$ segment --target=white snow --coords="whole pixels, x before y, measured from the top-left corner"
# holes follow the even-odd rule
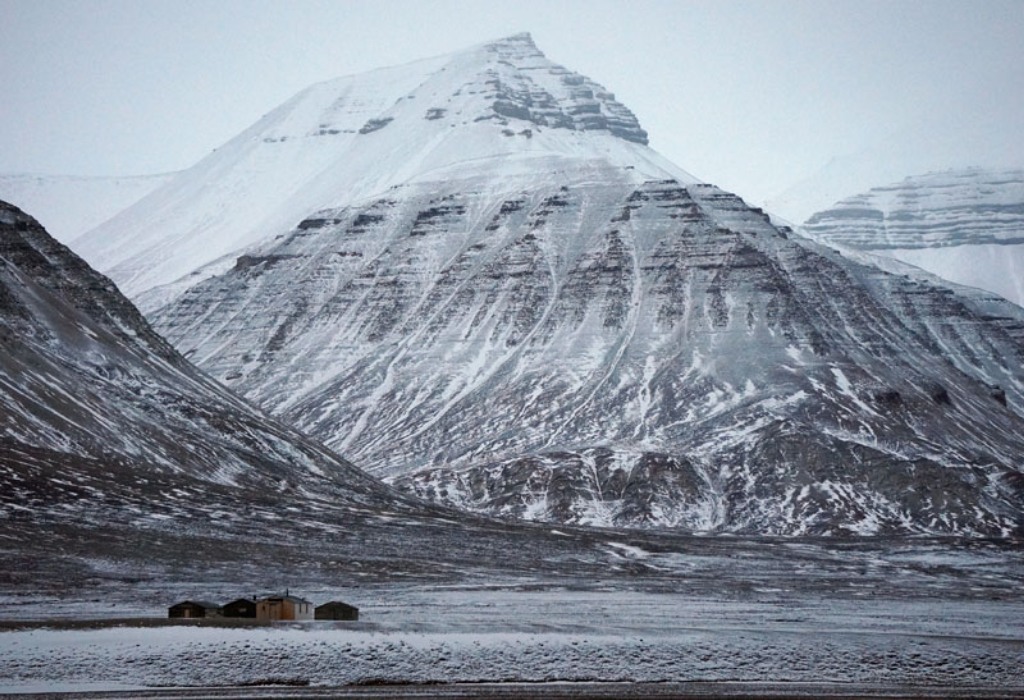
[[[877,415],[877,412],[870,406],[862,400],[854,390],[852,384],[843,371],[837,367],[832,367],[831,370],[836,382],[838,388],[841,393],[851,399],[855,405],[859,407],[863,412],[873,415]]]
[[[362,682],[595,681],[773,680],[914,685],[935,685],[1021,688],[1018,650],[1024,609],[1016,602],[895,601],[865,597],[849,600],[805,596],[797,603],[780,596],[781,586],[764,585],[756,602],[673,593],[549,590],[534,592],[473,588],[382,590],[360,606],[360,623],[297,623],[255,628],[176,627],[63,630],[41,628],[0,632],[0,693],[57,692],[70,689],[123,691],[161,686],[231,686],[239,683],[301,681],[318,687]]]

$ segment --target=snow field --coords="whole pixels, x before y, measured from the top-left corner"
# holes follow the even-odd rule
[[[1020,685],[1018,670],[1023,659],[1020,643],[952,639],[931,640],[900,637],[766,631],[727,632],[683,631],[668,637],[647,638],[636,635],[581,635],[540,632],[431,633],[327,629],[312,625],[305,628],[228,630],[213,628],[116,628],[99,630],[7,632],[0,636],[0,693],[22,692],[29,689],[124,687],[236,685],[257,682],[308,682],[314,685],[344,685],[374,681],[403,682],[548,681],[647,681],[716,680],[893,683],[916,685]]]
[[[124,627],[81,630],[34,629],[0,632],[0,693],[164,686],[224,686],[262,682],[307,682],[312,685],[345,685],[371,682],[578,681],[668,681],[713,680],[866,683],[887,685],[1024,688],[1019,672],[1024,655],[1021,606],[1004,603],[953,605],[921,601],[869,601],[737,602],[638,592],[549,590],[537,592],[453,589],[424,592],[392,590],[363,607],[361,623],[297,623],[257,628],[185,627],[142,628]]]

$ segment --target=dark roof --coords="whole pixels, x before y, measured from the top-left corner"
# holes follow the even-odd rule
[[[330,601],[323,604],[316,606],[317,609],[338,608],[342,608],[352,610],[359,610],[356,606],[339,601]]]
[[[278,600],[286,601],[294,603],[300,603],[311,604],[311,602],[303,598],[288,594],[283,595],[276,595],[266,596],[260,599],[261,601]]]
[[[249,598],[243,597],[231,601],[225,604],[224,608],[229,605],[234,605],[242,603],[253,605],[257,602],[254,598]]]
[[[207,601],[187,600],[176,604],[170,607],[176,607],[188,605],[192,605],[208,609],[218,609],[223,607],[219,604]]]

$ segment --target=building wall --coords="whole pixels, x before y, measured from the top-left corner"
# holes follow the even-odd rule
[[[321,620],[358,620],[358,610],[356,607],[326,604],[315,609],[315,618]]]
[[[260,600],[257,604],[257,620],[271,621],[287,619],[282,617],[283,611],[283,601],[277,600]]]
[[[224,616],[238,618],[255,618],[257,614],[257,604],[255,600],[237,600],[224,606]]]
[[[314,609],[312,604],[307,602],[299,603],[290,600],[274,599],[264,599],[257,602],[257,619],[268,621],[310,620],[314,619]]]
[[[292,619],[297,620],[310,620],[314,619],[314,607],[310,602],[296,603],[289,602],[291,609]]]
[[[215,609],[208,609],[201,606],[192,604],[184,605],[180,605],[171,606],[168,610],[168,617],[178,619],[190,619],[212,617],[220,617],[219,611]]]

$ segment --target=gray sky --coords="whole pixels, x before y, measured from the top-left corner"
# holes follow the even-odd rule
[[[895,134],[912,134],[928,158],[901,155],[911,167],[1024,163],[1024,0],[810,1],[613,0],[468,2],[451,0],[0,0],[0,173],[139,174],[185,169],[287,98],[314,82],[447,52],[526,30],[549,57],[602,83],[637,114],[655,148],[689,172],[761,204],[839,158],[895,159],[887,145]]]

